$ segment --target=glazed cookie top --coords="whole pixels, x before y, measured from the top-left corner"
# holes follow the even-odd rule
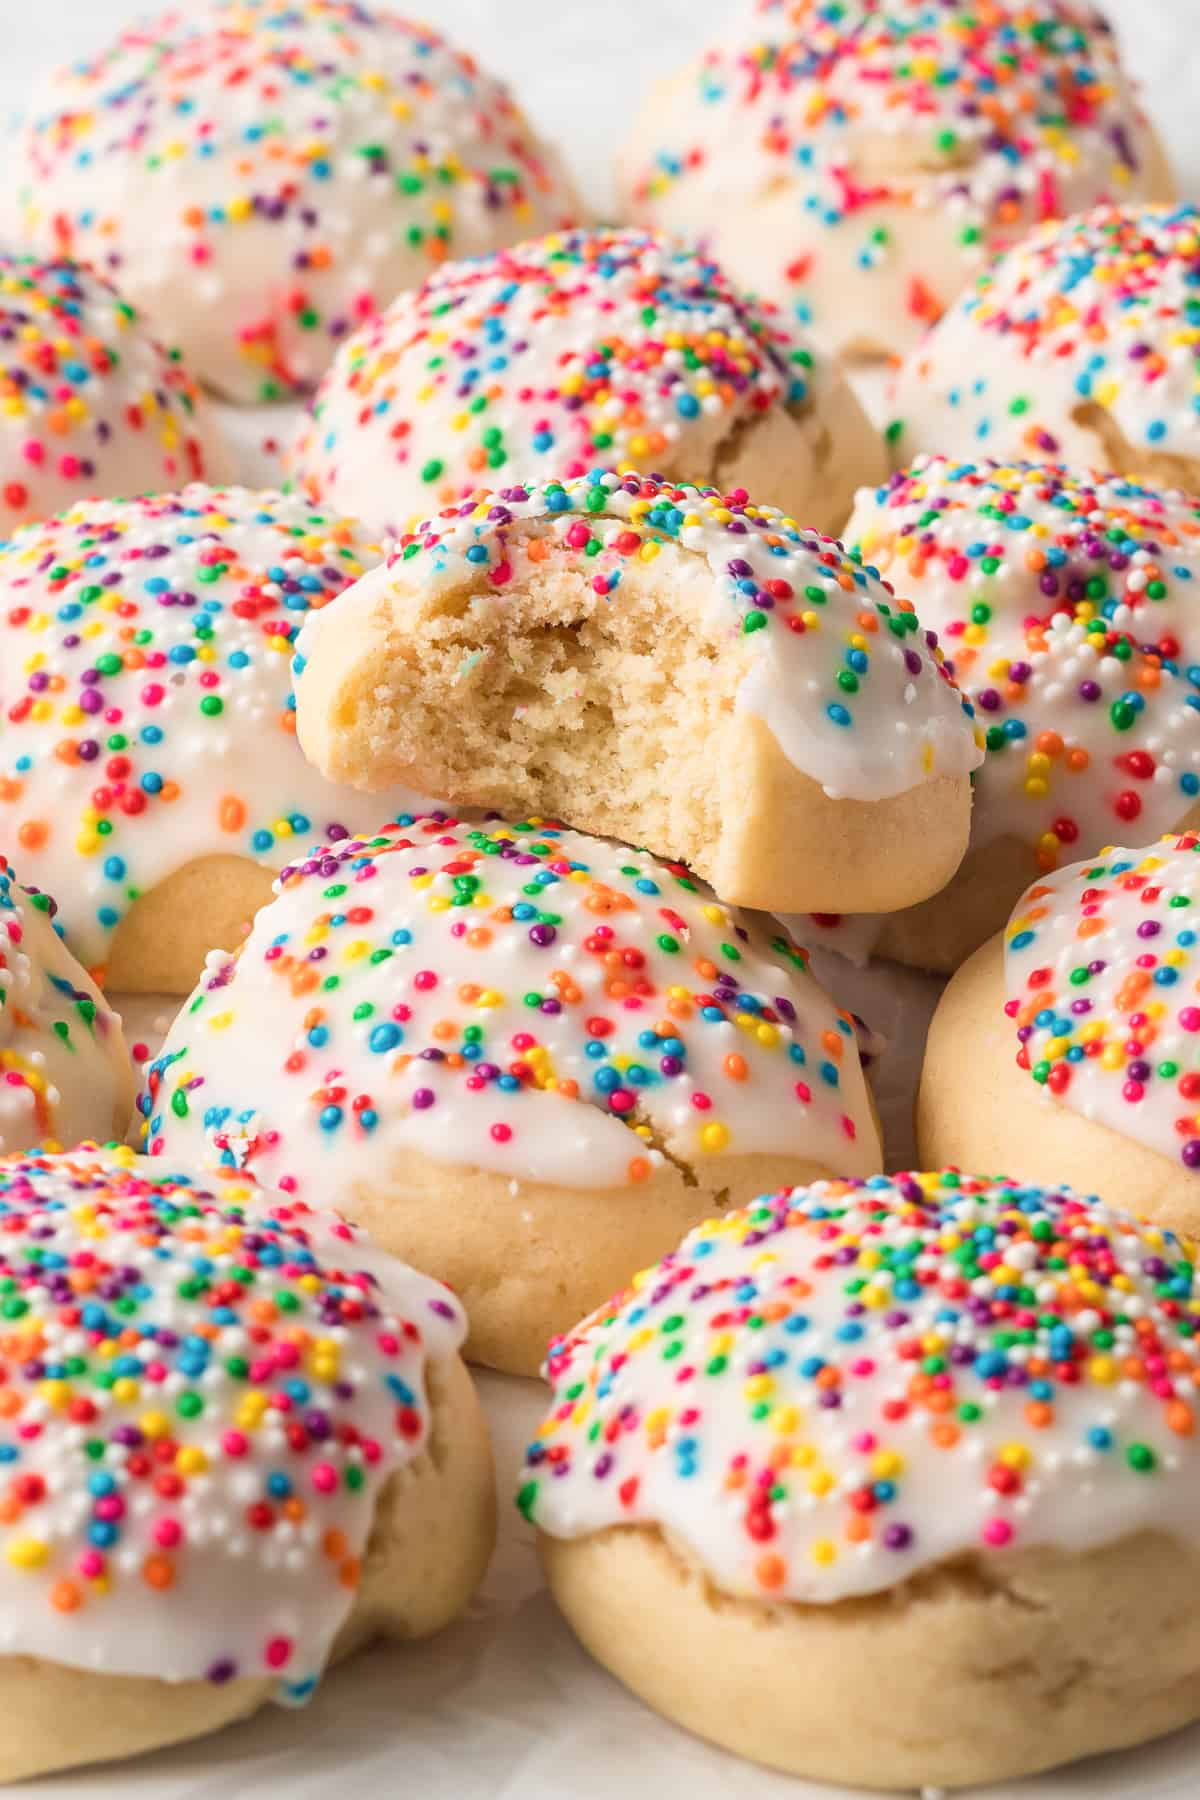
[[[1190,832],[1147,849],[1109,848],[1032,886],[1015,908],[1005,939],[1006,1011],[1016,1027],[1018,1064],[1062,1103],[1159,1153],[1185,1169],[1200,1169],[1200,1008],[1194,1002],[1200,970],[1200,838]]]
[[[676,1252],[637,1277],[632,1288],[552,1346],[547,1369],[555,1397],[528,1455],[520,1506],[548,1534],[569,1539],[623,1525],[657,1527],[726,1593],[771,1602],[827,1603],[895,1588],[924,1567],[960,1556],[1051,1545],[1074,1552],[1152,1527],[1195,1538],[1198,1468],[1195,1433],[1200,1303],[1193,1246],[1068,1191],[938,1173],[821,1182],[764,1199],[695,1230]]]
[[[195,858],[226,853],[280,869],[301,842],[338,837],[387,815],[388,797],[366,799],[331,785],[304,761],[295,740],[290,668],[292,646],[304,617],[358,577],[372,556],[369,540],[350,523],[319,513],[299,497],[192,485],[177,495],[81,503],[56,520],[24,528],[0,548],[0,845],[20,857],[24,872],[59,899],[69,943],[88,967],[103,965],[114,930],[136,896]]]
[[[719,629],[738,673],[737,704],[764,720],[788,760],[835,797],[877,801],[910,790],[934,776],[964,776],[982,760],[968,705],[948,678],[935,635],[921,629],[911,605],[852,560],[838,542],[806,530],[773,508],[754,504],[742,489],[732,493],[597,469],[579,480],[503,488],[444,509],[395,541],[387,559],[322,623],[303,633],[295,666],[302,690],[304,668],[321,654],[322,629],[338,634],[361,625],[392,586],[448,591],[469,583],[498,602],[553,558],[558,569],[584,572],[594,591],[618,606],[624,569],[654,563],[667,591],[684,558],[703,558],[711,575],[706,623]],[[681,604],[693,605],[694,588],[680,586]]]
[[[47,896],[21,888],[6,858],[0,859],[0,1155],[42,1144],[57,1149],[100,1131],[110,1133],[122,1112],[128,1120],[134,1097],[133,1074],[119,1019],[62,942],[53,924],[55,905]]]
[[[888,270],[892,225],[881,224],[881,207],[950,212],[963,258],[973,261],[1022,235],[1033,223],[1140,190],[1147,175],[1146,130],[1120,65],[1112,30],[1093,6],[1072,0],[1026,0],[1018,7],[989,0],[968,7],[959,0],[790,0],[747,8],[741,25],[709,48],[675,87],[658,91],[643,139],[644,161],[631,170],[633,205],[646,216],[668,218],[681,198],[701,217],[701,203],[718,208],[733,195],[748,203],[783,180],[794,185],[806,225],[853,236],[862,275]],[[809,257],[790,262],[795,246],[780,242],[780,284],[797,293],[797,317],[812,318]],[[918,275],[912,276],[907,305],[918,318],[935,316],[937,306]]]
[[[205,402],[175,353],[163,349],[150,335],[136,311],[97,275],[67,260],[45,262],[0,251],[0,538],[22,523],[56,514],[80,497],[171,490],[197,479],[222,480],[232,468]]]
[[[568,183],[505,89],[428,27],[359,0],[204,0],[128,29],[99,54],[61,69],[34,97],[17,152],[24,230],[34,241],[83,256],[151,305],[161,323],[176,317],[201,377],[240,400],[278,399],[311,387],[342,337],[447,256],[472,254],[564,222],[576,209]]]
[[[354,511],[395,531],[434,508],[515,475],[581,477],[601,461],[646,468],[675,467],[683,475],[715,475],[722,456],[744,430],[771,410],[804,410],[831,378],[826,364],[785,332],[775,310],[741,297],[712,261],[653,233],[597,229],[549,236],[477,260],[445,265],[416,292],[404,294],[339,350],[292,452],[292,470],[316,498],[353,497]]]
[[[845,536],[853,549],[911,599],[924,623],[936,631],[957,683],[969,695],[985,733],[988,755],[976,783],[971,839],[977,846],[1005,836],[1024,841],[1043,870],[1106,842],[1118,832],[1151,840],[1180,821],[1200,795],[1200,502],[1178,493],[1157,493],[1121,478],[1081,477],[1046,465],[957,462],[947,457],[924,457],[876,491],[862,490]]]
[[[889,433],[903,448],[950,447],[1005,456],[1094,461],[1097,435],[1107,451],[1113,430],[1136,452],[1200,458],[1200,210],[1193,205],[1128,207],[1104,206],[1061,222],[1048,222],[976,279],[901,370],[894,399],[898,416]]]
[[[172,1156],[218,1154],[286,1191],[327,1204],[344,1186],[378,1179],[405,1151],[535,1182],[620,1188],[649,1178],[671,1158],[689,1167],[766,1151],[863,1172],[878,1165],[879,1151],[851,1019],[834,1008],[789,937],[753,930],[676,864],[542,822],[469,824],[438,814],[396,823],[374,837],[318,851],[286,873],[235,959],[211,958],[203,981],[172,1027],[141,1102],[149,1151]]]
[[[63,1156],[9,1157],[0,1162],[0,1273],[5,1327],[0,1460],[8,1465],[0,1522],[0,1642],[4,1651],[101,1673],[220,1683],[239,1677],[274,1679],[277,1699],[296,1702],[311,1693],[353,1600],[377,1502],[389,1477],[421,1455],[429,1436],[426,1362],[455,1355],[465,1336],[465,1316],[447,1289],[367,1245],[343,1222],[257,1189],[248,1176],[192,1178],[118,1148],[84,1145]]]

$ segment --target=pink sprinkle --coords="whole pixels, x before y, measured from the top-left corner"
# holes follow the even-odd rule
[[[264,1652],[264,1659],[267,1665],[272,1668],[281,1668],[290,1660],[293,1650],[293,1645],[291,1640],[285,1637],[276,1637],[267,1642]]]
[[[250,1444],[245,1434],[232,1428],[224,1434],[222,1440],[222,1448],[227,1457],[238,1458],[246,1454]]]
[[[182,1541],[183,1535],[182,1528],[178,1521],[172,1518],[162,1518],[156,1524],[154,1530],[155,1541],[163,1548],[174,1548]]]
[[[981,1535],[984,1542],[994,1548],[1002,1548],[1011,1543],[1014,1533],[1012,1525],[1004,1518],[994,1517],[985,1521]]]
[[[338,1483],[337,1472],[333,1466],[327,1463],[320,1463],[314,1467],[311,1473],[311,1481],[314,1488],[323,1493],[329,1493],[336,1490]]]

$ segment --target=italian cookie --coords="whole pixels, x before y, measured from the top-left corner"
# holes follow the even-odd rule
[[[337,790],[306,763],[295,740],[290,661],[301,620],[360,575],[376,553],[357,526],[317,511],[300,497],[191,485],[177,495],[81,503],[53,521],[24,528],[0,546],[0,849],[57,902],[69,945],[104,987],[125,991],[187,994],[213,945],[231,946],[301,842],[335,839],[379,821],[391,802]]]
[[[472,824],[433,814],[313,854],[286,872],[235,959],[212,957],[201,984],[172,1027],[140,1101],[151,1155],[229,1162],[314,1205],[333,1206],[370,1228],[381,1245],[451,1284],[469,1310],[471,1356],[512,1373],[536,1375],[549,1339],[701,1220],[774,1184],[838,1170],[868,1173],[881,1166],[881,1149],[852,1025],[810,976],[805,955],[778,929],[767,935],[715,900],[679,865],[541,822]]]
[[[21,887],[6,859],[0,854],[0,1156],[42,1145],[55,1149],[89,1138],[124,1138],[133,1115],[136,1086],[120,1020],[66,946],[54,926],[55,905],[47,896]]]
[[[484,486],[584,476],[600,462],[660,470],[667,476],[751,490],[821,531],[840,531],[859,483],[882,478],[886,461],[882,443],[837,367],[784,328],[774,310],[741,296],[712,261],[650,232],[587,230],[544,237],[485,258],[445,265],[342,345],[290,453],[291,472],[313,499],[360,516],[372,527],[394,535]]]
[[[946,0],[847,0],[763,0],[681,73],[652,92],[622,154],[619,178],[627,211],[635,221],[702,241],[737,280],[777,303],[824,347],[846,356],[875,358],[906,353],[994,254],[1044,220],[1083,210],[1101,200],[1171,200],[1174,190],[1163,152],[1123,72],[1112,30],[1088,0],[1029,0],[1018,7],[992,0],[966,8]]]
[[[80,498],[179,489],[194,480],[222,481],[233,476],[233,465],[208,406],[176,354],[161,348],[136,311],[96,274],[67,260],[42,261],[0,250],[0,539],[20,525],[64,510]]]
[[[543,813],[688,863],[728,902],[773,910],[893,910],[937,892],[961,862],[969,829],[969,773],[982,758],[967,705],[947,677],[934,636],[921,630],[912,608],[848,558],[842,547],[745,496],[598,470],[580,480],[504,488],[447,509],[394,542],[388,558],[301,637],[297,661],[299,734],[306,753],[331,779],[368,789],[403,780],[460,805]]]
[[[551,1409],[527,1456],[519,1504],[538,1529],[543,1563],[557,1602],[588,1651],[653,1708],[695,1732],[752,1759],[816,1781],[922,1791],[1005,1780],[1165,1733],[1200,1715],[1197,1382],[1195,1246],[1066,1190],[932,1172],[819,1184],[763,1199],[695,1231],[682,1246],[550,1350]]]
[[[1110,1203],[1176,1231],[1200,1231],[1200,1007],[1193,1004],[1200,979],[1200,837],[1190,832],[1148,848],[1105,848],[1095,858],[1048,875],[1022,896],[1005,931],[974,954],[947,988],[931,1026],[918,1103],[918,1137],[922,1159],[938,1156],[957,1165],[998,1169],[1023,1179],[1058,1178],[1096,1190]]]
[[[429,28],[357,0],[204,0],[124,32],[100,53],[60,69],[34,95],[14,154],[21,229],[43,253],[68,254],[100,268],[185,353],[201,380],[232,401],[286,400],[311,390],[343,337],[447,257],[479,254],[566,222],[580,210],[557,157],[537,138],[504,86]]]
[[[1200,815],[1200,504],[1179,492],[1158,493],[1120,477],[1084,476],[1044,465],[967,462],[927,456],[877,490],[862,491],[845,535],[854,552],[912,601],[924,626],[935,630],[957,684],[969,698],[985,734],[987,755],[975,778],[970,851],[946,889],[920,906],[878,920],[877,950],[907,962],[949,973],[1004,924],[1024,889],[1038,876],[1111,842],[1148,843]]]
[[[1102,207],[1060,223],[1048,222],[977,278],[908,360],[897,377],[890,437],[902,461],[923,450],[967,457],[1027,458],[1109,470],[1166,487],[1200,491],[1200,208],[1184,206]]]
[[[208,1732],[275,1702],[296,1707],[311,1695],[328,1665],[375,1638],[418,1639],[437,1631],[465,1606],[484,1571],[494,1539],[493,1473],[486,1424],[459,1354],[465,1331],[462,1309],[445,1288],[372,1248],[343,1222],[263,1191],[241,1173],[202,1180],[118,1149],[84,1146],[63,1155],[12,1156],[0,1161],[0,1263],[6,1324],[0,1459],[9,1466],[0,1511],[0,1688],[5,1714],[0,1779],[15,1780],[82,1763],[121,1758]]]

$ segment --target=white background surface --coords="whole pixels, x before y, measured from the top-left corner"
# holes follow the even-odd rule
[[[127,1766],[7,1790],[28,1800],[316,1800],[336,1792],[347,1800],[764,1800],[812,1800],[834,1793],[751,1768],[676,1731],[625,1694],[580,1652],[539,1582],[530,1535],[509,1507],[521,1445],[536,1425],[545,1393],[536,1385],[485,1375],[480,1382],[494,1427],[503,1525],[497,1557],[470,1615],[431,1645],[367,1654],[331,1676],[302,1715],[270,1710],[246,1725]],[[676,66],[721,23],[728,0],[423,0],[392,0],[443,28],[509,81],[543,130],[566,147],[576,175],[598,210],[610,202],[609,161],[643,86]],[[1200,199],[1200,0],[1107,0],[1187,194]],[[48,63],[86,54],[131,14],[128,0],[0,0],[0,122],[19,109],[31,79]],[[975,1791],[980,1800],[1194,1800],[1200,1791],[1200,1728],[1146,1749],[1016,1786]],[[915,978],[843,970],[838,995],[893,1039],[878,1082],[893,1166],[905,1157],[910,1094],[929,1002],[929,984]],[[149,1035],[156,1007],[141,1008],[129,1036]]]

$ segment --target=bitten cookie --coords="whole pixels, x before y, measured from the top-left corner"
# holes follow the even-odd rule
[[[969,830],[969,772],[982,758],[967,706],[945,675],[939,650],[910,607],[849,559],[841,547],[745,496],[598,471],[580,481],[504,489],[445,510],[393,544],[389,557],[302,638],[297,659],[299,732],[306,753],[330,778],[368,789],[401,779],[459,805],[544,813],[687,862],[729,902],[773,910],[893,910],[938,891],[959,866]]]
[[[58,519],[22,530],[0,547],[0,849],[58,901],[69,944],[102,984],[117,991],[187,993],[214,945],[232,946],[299,844],[335,838],[378,821],[411,795],[365,799],[330,785],[306,763],[295,741],[290,658],[302,618],[358,577],[376,554],[364,532],[291,496],[192,485],[177,495],[81,503]]]
[[[866,1174],[881,1166],[881,1150],[851,1019],[834,1008],[791,939],[746,925],[676,865],[543,823],[471,825],[436,815],[390,827],[372,839],[329,847],[287,871],[236,960],[215,959],[171,1030],[141,1102],[152,1154],[238,1163],[284,1191],[363,1221],[387,1247],[454,1286],[469,1310],[472,1356],[515,1373],[536,1374],[549,1339],[700,1220],[763,1189],[840,1169]]]
[[[1043,465],[956,462],[946,457],[924,457],[879,490],[862,492],[845,535],[854,552],[912,601],[923,624],[935,630],[957,683],[969,697],[986,736],[987,758],[975,777],[970,852],[941,895],[880,921],[876,949],[905,961],[948,972],[1003,925],[1026,886],[1040,873],[1097,851],[1114,838],[1145,844],[1188,821],[1200,803],[1200,503],[1179,493],[1157,493],[1121,478],[1088,478]]]
[[[941,0],[762,1],[687,68],[652,93],[623,153],[619,177],[629,217],[704,243],[738,281],[778,303],[824,345],[845,355],[877,357],[907,352],[995,252],[1018,240],[1039,221],[1082,210],[1102,200],[1170,200],[1174,188],[1162,150],[1124,75],[1112,29],[1088,0],[1041,0],[963,7]]]
[[[119,1017],[110,1010],[101,993],[63,943],[53,922],[56,909],[49,897],[20,887],[6,859],[0,854],[0,1155],[44,1144],[56,1149],[89,1138],[125,1138],[133,1113],[136,1084]]]
[[[922,450],[964,456],[1024,457],[1115,471],[1159,485],[1200,492],[1200,414],[1195,405],[1200,367],[1200,208],[1106,207],[1040,228],[977,279],[901,369],[894,394],[896,418],[889,433],[901,461]]]
[[[275,1700],[294,1706],[310,1696],[327,1664],[372,1639],[429,1636],[462,1610],[486,1567],[495,1531],[491,1453],[477,1397],[457,1353],[465,1332],[461,1308],[445,1289],[370,1247],[342,1222],[260,1190],[243,1175],[203,1182],[124,1152],[85,1146],[68,1154],[0,1160],[0,1267],[6,1298],[0,1454],[8,1467],[0,1516],[0,1779],[14,1780],[81,1763],[124,1757],[212,1730]]]
[[[441,506],[466,498],[482,486],[583,476],[599,462],[657,469],[672,477],[748,489],[822,531],[841,531],[859,484],[880,479],[886,466],[882,442],[837,367],[786,330],[775,310],[740,296],[713,262],[650,232],[595,230],[552,235],[482,259],[445,265],[416,292],[405,294],[341,348],[291,451],[290,468],[308,493],[324,504],[347,509],[381,531],[396,535]]]
[[[1200,1716],[1200,1460],[1197,1453],[1196,1247],[1073,1194],[950,1173],[814,1184],[705,1225],[550,1352],[551,1410],[528,1455],[520,1506],[539,1529],[543,1563],[559,1605],[590,1652],[656,1710],[739,1754],[815,1780],[908,1790],[995,1782],[1150,1738]]]
[[[921,1157],[998,1170],[1029,1180],[1056,1177],[1097,1190],[1108,1202],[1177,1231],[1200,1230],[1200,1008],[1193,1004],[1200,971],[1200,838],[1189,832],[1148,849],[1111,848],[1037,882],[1020,900],[1006,931],[977,952],[948,986],[931,1027],[917,1108]]]
[[[184,352],[201,379],[231,400],[281,400],[311,390],[343,337],[448,256],[475,255],[578,217],[579,207],[557,159],[537,138],[505,88],[429,28],[359,0],[202,0],[122,33],[104,51],[59,70],[32,98],[12,167],[24,232],[41,250],[69,254],[100,268]]]
[[[96,274],[67,260],[44,261],[0,251],[0,538],[27,521],[50,517],[84,496],[111,496],[177,489],[194,480],[223,481],[233,476],[233,463],[206,402],[175,353],[163,349],[150,334],[138,313]]]

